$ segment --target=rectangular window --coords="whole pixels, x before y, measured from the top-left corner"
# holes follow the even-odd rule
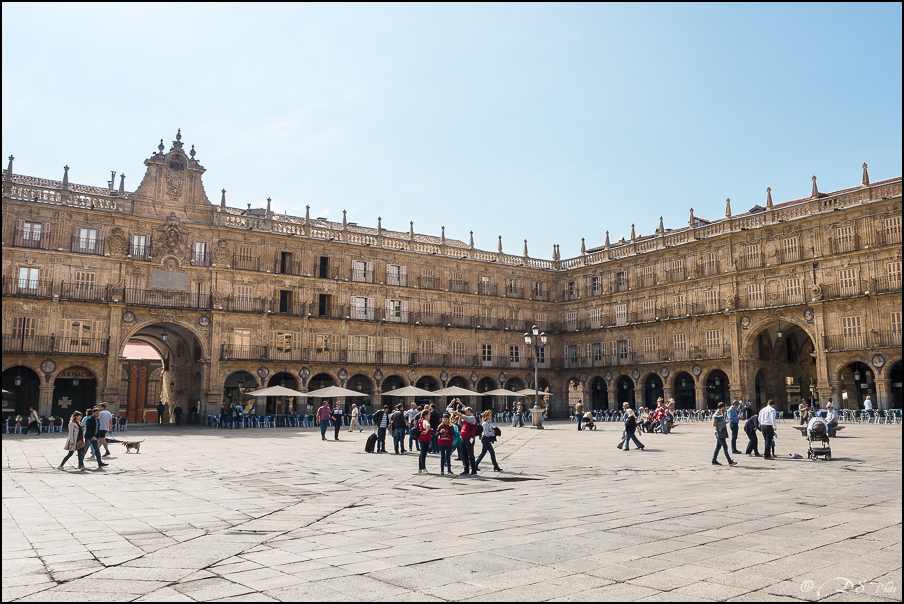
[[[708,312],[713,312],[718,310],[718,299],[717,294],[719,293],[715,290],[706,290],[704,293],[704,300],[705,310]]]
[[[408,348],[409,340],[404,338],[384,338],[385,345],[384,354],[384,362],[391,364],[409,364],[409,346]]]
[[[616,325],[627,325],[627,304],[615,304],[616,316]]]
[[[407,282],[406,267],[398,265],[387,265],[387,274],[386,281],[387,285],[402,286],[407,286]]]
[[[597,329],[601,328],[601,317],[599,308],[594,308],[590,310],[590,325],[591,329]]]
[[[478,283],[478,294],[483,295],[492,295],[496,293],[492,289],[492,285],[490,276],[480,276]]]
[[[254,305],[254,290],[253,286],[243,285],[237,285],[235,288],[235,299],[234,304],[235,310],[246,311],[251,311],[255,310]]]
[[[708,353],[715,353],[721,355],[722,349],[721,332],[718,330],[706,330],[706,345]]]
[[[619,360],[628,360],[631,350],[630,349],[630,340],[618,340],[617,343],[617,355]]]
[[[482,363],[487,364],[491,364],[493,360],[493,344],[481,344],[481,359]]]
[[[757,268],[761,266],[761,257],[759,244],[746,245],[746,268]]]
[[[853,317],[842,317],[842,330],[846,348],[863,348],[863,341],[861,327],[861,319],[858,315]]]
[[[520,345],[509,345],[509,361],[511,366],[516,367],[520,366],[521,361],[520,350]]]
[[[435,302],[421,302],[421,322],[432,322],[435,317]]]
[[[849,225],[847,226],[840,226],[836,228],[837,251],[853,251],[856,247],[856,239],[853,225]]]
[[[566,357],[571,365],[575,365],[579,363],[579,359],[578,346],[574,345],[566,346]]]
[[[194,242],[192,260],[196,266],[208,266],[208,250],[206,242],[198,242]]]
[[[648,336],[644,338],[643,343],[644,349],[644,353],[648,355],[656,352],[656,336]]]
[[[706,275],[710,275],[717,270],[716,254],[712,252],[702,254],[702,259],[704,270]]]
[[[130,244],[129,253],[133,259],[137,259],[146,260],[148,256],[147,235],[130,234]]]
[[[271,334],[271,343],[270,358],[277,359],[292,360],[292,354],[298,348],[299,340],[299,334],[288,331],[273,331]]]
[[[349,362],[356,363],[371,363],[375,362],[375,336],[348,336],[348,350]]]
[[[803,293],[801,285],[801,279],[799,278],[786,279],[786,293],[789,303],[799,303],[803,301]]]
[[[385,318],[387,321],[408,323],[408,314],[407,301],[399,300],[387,299],[386,302]]]
[[[452,354],[454,358],[458,360],[459,364],[465,357],[465,344],[462,342],[452,342]]]
[[[643,266],[641,274],[643,286],[649,287],[655,285],[654,274],[654,265]]]
[[[899,338],[902,330],[902,311],[891,312],[890,321],[891,330],[892,334],[897,334]]]
[[[420,343],[420,350],[421,354],[433,356],[435,349],[435,340],[422,340]]]
[[[602,293],[601,282],[601,278],[599,275],[591,277],[591,283],[592,295],[599,295]]]
[[[902,281],[902,264],[901,260],[896,262],[891,262],[886,264],[886,272],[890,288],[900,288]]]
[[[36,318],[32,317],[15,317],[13,323],[13,338],[18,341],[22,339],[31,338],[35,337]]]
[[[89,228],[79,228],[78,235],[77,251],[81,253],[97,253],[98,249],[98,230]]]
[[[644,300],[642,303],[642,307],[644,318],[645,320],[649,320],[655,317],[655,300]]]
[[[494,315],[494,310],[490,307],[482,307],[480,311],[479,319],[481,327],[487,327],[491,328],[495,326]]]
[[[22,247],[36,248],[40,247],[42,235],[42,223],[25,221],[23,224],[22,235]]]
[[[520,289],[517,280],[513,279],[508,279],[506,282],[506,295],[510,297],[520,297]]]
[[[672,316],[681,316],[686,315],[686,297],[683,293],[679,295],[672,295]]]
[[[19,273],[18,286],[19,290],[37,290],[39,278],[39,269],[35,268],[19,267]]]
[[[95,273],[79,271],[75,273],[75,298],[87,299],[93,296],[95,289]]]
[[[615,288],[616,292],[626,291],[628,288],[628,277],[627,272],[623,271],[615,273]]]
[[[673,339],[674,347],[676,351],[687,351],[687,333],[680,333],[678,334],[674,334]]]
[[[902,224],[902,216],[895,216],[884,220],[886,243],[890,243],[901,242]]]
[[[671,259],[669,266],[669,271],[670,281],[674,282],[679,281],[684,279],[684,259]]]
[[[567,283],[566,288],[566,293],[567,299],[572,300],[578,297],[578,284],[575,280]]]
[[[591,352],[593,361],[596,363],[602,362],[603,358],[603,348],[601,342],[592,344]]]
[[[748,283],[747,290],[748,304],[750,308],[758,308],[764,306],[764,300],[762,283]]]
[[[858,293],[856,269],[844,269],[839,271],[839,279],[842,295],[853,295]]]
[[[797,236],[783,239],[783,261],[786,262],[795,261],[799,259],[799,246]]]
[[[460,293],[467,292],[468,288],[468,284],[464,279],[463,273],[457,272],[452,273],[452,280],[451,285],[452,291]]]
[[[356,282],[373,283],[373,264],[365,261],[354,260],[352,264],[352,280]]]
[[[537,326],[541,331],[545,331],[547,328],[547,312],[537,312],[535,315],[535,321]]]
[[[569,331],[577,331],[577,312],[569,312],[566,316],[566,329]]]
[[[364,320],[374,320],[374,299],[372,298],[353,296],[351,299],[352,303],[351,314],[351,319]]]
[[[452,309],[452,314],[454,318],[460,320],[464,319],[465,314],[464,311],[464,306],[459,304],[453,304]]]
[[[252,330],[248,329],[233,329],[233,342],[235,346],[242,347],[247,347],[251,345]]]
[[[545,299],[545,288],[543,284],[539,282],[534,282],[532,289],[533,298],[539,300]]]
[[[433,269],[424,268],[422,270],[420,287],[428,289],[435,289],[437,285],[434,279],[433,273]]]

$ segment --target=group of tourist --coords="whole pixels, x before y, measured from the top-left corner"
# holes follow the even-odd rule
[[[109,464],[102,461],[101,446],[106,450],[102,457],[111,456],[106,438],[111,426],[112,415],[107,409],[107,403],[103,402],[98,406],[90,409],[85,417],[80,411],[75,411],[71,416],[68,427],[68,436],[63,448],[68,451],[57,469],[65,471],[65,464],[73,455],[77,454],[78,470],[85,470],[86,454],[90,448],[91,454],[87,459],[96,459],[99,469]]]

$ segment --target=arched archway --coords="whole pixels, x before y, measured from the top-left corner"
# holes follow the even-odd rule
[[[334,377],[327,373],[319,373],[311,377],[308,383],[308,392],[318,390],[332,386],[338,385]],[[307,407],[312,412],[321,406],[325,400],[332,402],[332,399],[325,399],[318,397],[310,397],[305,399]]]
[[[635,407],[635,400],[634,383],[630,376],[624,375],[618,379],[616,386],[617,388],[617,400],[620,409],[624,402],[628,402],[630,407]]]
[[[750,333],[742,347],[749,358],[754,359],[749,375],[757,376],[762,370],[764,378],[758,385],[755,380],[754,386],[761,388],[758,398],[762,406],[768,398],[775,400],[777,410],[788,412],[797,408],[800,402],[815,393],[815,385],[817,381],[815,347],[808,327],[795,321],[783,319],[767,319],[750,328]]]
[[[569,416],[573,415],[579,403],[583,408],[583,393],[580,381],[576,378],[570,378],[567,383],[567,388],[568,410]]]
[[[389,405],[390,410],[394,409],[395,405],[401,403],[405,403],[405,398],[392,395],[393,390],[401,389],[407,385],[404,379],[396,374],[385,377],[381,385],[381,401],[382,405]]]
[[[674,376],[673,385],[673,389],[676,409],[696,409],[696,402],[695,381],[692,375],[687,372],[680,372]]]
[[[254,413],[254,408],[253,401],[246,402],[245,397],[246,393],[256,390],[258,386],[258,381],[256,377],[250,373],[245,371],[236,371],[227,376],[224,382],[223,395],[223,404],[229,412],[236,405],[241,405],[246,413]]]
[[[500,408],[498,404],[495,396],[484,396],[480,398],[481,411],[486,410],[496,410]],[[496,383],[491,377],[484,377],[477,383],[477,392],[481,393],[496,389]]]
[[[3,404],[2,414],[4,419],[10,415],[20,415],[27,418],[31,405],[39,411],[40,378],[35,371],[25,366],[16,366],[6,369],[2,374]],[[70,415],[65,415],[66,420]],[[52,415],[59,415],[53,412]]]
[[[890,385],[890,399],[891,408],[896,409],[902,409],[902,381],[904,381],[904,377],[902,377],[902,361],[899,360],[893,365],[889,371]]]
[[[846,365],[840,372],[839,377],[842,382],[842,407],[849,409],[864,409],[864,401],[868,395],[872,401],[874,410],[878,408],[876,393],[875,375],[873,369],[865,363],[857,361]]]
[[[371,380],[368,376],[361,374],[356,374],[350,378],[347,384],[348,389],[358,392],[359,396],[354,398],[350,397],[347,400],[347,406],[354,404],[359,407],[361,413],[370,413],[369,409],[373,390],[373,384]]]
[[[715,368],[707,377],[705,395],[708,409],[715,409],[719,402],[723,402],[727,405],[731,405],[728,376],[721,370]]]
[[[54,389],[51,410],[53,416],[69,417],[73,411],[78,410],[83,411],[94,406],[98,403],[97,396],[97,380],[93,372],[85,367],[73,366],[59,372],[54,381]]]
[[[608,407],[608,391],[606,381],[601,377],[595,377],[591,384],[591,403],[592,409],[596,411],[601,410],[606,410]]]
[[[122,362],[122,371],[119,398],[119,413],[131,423],[142,423],[152,409],[156,415],[156,406],[163,398],[164,365],[158,349],[144,341],[138,340],[129,340],[124,348],[121,356]],[[200,393],[201,379],[193,379],[190,386]],[[190,404],[183,409],[187,412],[191,408]],[[168,385],[165,391],[169,392]]]
[[[303,403],[299,404],[299,397],[266,397],[266,414],[285,414],[297,411],[296,406],[297,404],[300,408]],[[293,374],[286,372],[275,373],[267,382],[267,387],[276,386],[280,386],[294,390],[298,390],[298,382]]]
[[[644,382],[644,403],[647,408],[652,409],[656,409],[658,397],[664,397],[664,391],[662,379],[658,374],[653,373],[648,376]]]
[[[430,391],[434,391],[440,388],[438,380],[430,376],[423,376],[416,381],[415,386],[424,390]],[[436,404],[438,410],[442,411],[438,402],[438,397],[415,397],[415,403],[419,406],[431,404]]]

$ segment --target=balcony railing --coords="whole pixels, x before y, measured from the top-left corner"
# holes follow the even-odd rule
[[[836,254],[860,250],[860,239],[858,233],[853,235],[836,238],[829,238],[829,249],[831,254]]]
[[[452,314],[454,315],[446,315],[447,325],[450,325],[454,327],[471,328],[476,326],[477,317],[472,316],[458,315]]]
[[[263,313],[268,308],[268,300],[263,298],[242,296],[228,296],[226,302],[226,309],[230,311]]]
[[[822,296],[824,300],[830,300],[857,297],[862,295],[861,281],[857,281],[853,283],[843,284],[836,283],[824,284],[821,286],[822,290]]]
[[[37,298],[52,298],[54,287],[52,280],[33,280],[25,278],[9,277],[3,277],[2,282],[2,291],[3,295]]]
[[[337,363],[346,362],[346,350],[341,350],[321,349],[314,347],[305,350],[305,361],[315,363]]]
[[[340,277],[338,267],[333,267],[326,265],[322,265],[315,262],[312,274],[314,277],[328,279],[338,280]]]
[[[374,351],[349,350],[347,353],[347,363],[368,364],[382,364],[382,353]]]
[[[411,365],[411,354],[406,352],[394,351],[386,351],[384,350],[382,354],[384,363],[390,365]]]
[[[351,281],[355,282],[366,283],[374,283],[374,275],[373,270],[351,269]]]
[[[32,230],[27,230],[13,229],[12,247],[21,247],[35,249],[51,249],[51,234],[45,231],[36,232]]]
[[[72,235],[70,252],[81,254],[98,255],[103,255],[104,245],[104,241],[103,237],[91,238],[81,238],[77,235]]]
[[[469,285],[469,281],[459,280],[454,280],[454,278],[451,282],[451,291],[457,293],[470,293]]]
[[[836,335],[824,336],[824,346],[826,351],[840,351],[870,349],[889,348],[900,348],[902,340],[901,331],[881,331],[849,335]]]
[[[748,309],[767,308],[779,306],[787,306],[804,304],[808,301],[803,291],[798,292],[769,292],[755,296],[744,296],[739,299],[739,309]]]
[[[523,298],[524,290],[523,288],[516,286],[507,285],[505,288],[505,297],[510,298],[514,298],[519,299]]]
[[[563,291],[563,300],[567,301],[571,301],[579,299],[579,289],[576,287],[572,288],[565,288]]]
[[[60,300],[71,300],[95,302],[105,302],[109,300],[108,291],[108,286],[104,286],[74,282],[62,282],[61,289]]]
[[[876,231],[875,238],[877,245],[891,245],[895,244],[900,245],[902,242],[902,232],[900,228],[890,229]]]
[[[497,296],[497,285],[493,283],[478,282],[478,295],[493,296]]]
[[[425,353],[419,352],[412,355],[413,359],[412,360],[414,364],[424,366],[444,366],[446,361],[445,359],[445,355],[436,353]]]
[[[206,251],[202,252],[194,251],[191,257],[191,264],[195,266],[200,266],[205,267],[210,266],[210,255]]]
[[[145,261],[149,259],[150,248],[146,245],[130,245],[129,252],[130,257],[134,260]]]
[[[422,276],[418,278],[418,287],[422,289],[440,289],[440,282],[439,278],[431,276]]]
[[[414,313],[406,311],[390,309],[390,310],[383,310],[383,320],[387,322],[404,324],[408,324],[412,318]]]
[[[670,269],[667,273],[667,279],[669,283],[674,283],[684,281],[686,280],[686,274],[684,268],[678,269]]]
[[[895,292],[900,292],[902,289],[902,279],[900,274],[876,278],[872,280],[871,289],[872,292],[879,294]]]
[[[408,283],[407,274],[395,274],[387,270],[385,283],[386,285],[407,287]]]
[[[79,338],[75,339],[52,335],[48,336],[26,336],[15,334],[3,334],[2,339],[3,353],[21,352],[27,353],[85,355],[98,356],[107,356],[109,351],[109,338]]]
[[[210,294],[164,291],[166,290],[150,290],[139,288],[126,288],[124,296],[124,302],[130,305],[154,307],[189,309],[211,309],[211,298]]]
[[[535,301],[549,301],[549,294],[547,289],[543,289],[531,288],[531,299]]]
[[[421,312],[419,313],[415,313],[415,324],[434,326],[438,326],[443,325],[443,314],[432,312]]]
[[[232,268],[241,270],[260,271],[260,256],[250,256],[234,254],[232,258]]]
[[[697,268],[697,274],[702,277],[706,277],[718,275],[720,274],[720,264],[717,260],[713,262],[698,263]]]
[[[447,363],[446,361],[447,366],[454,367],[477,367],[477,359],[476,355],[456,355],[452,354],[450,355],[446,355]]]
[[[739,258],[739,268],[742,270],[761,268],[765,265],[765,255],[760,251],[759,253],[748,254]]]
[[[352,306],[349,310],[348,318],[352,320],[367,321],[376,321],[378,315],[375,308],[367,308]]]
[[[274,272],[277,274],[282,274],[300,276],[310,276],[312,273],[304,271],[305,264],[295,260],[286,260],[276,259],[274,267]]]

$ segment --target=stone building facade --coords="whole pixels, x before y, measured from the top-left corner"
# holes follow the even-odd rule
[[[3,379],[5,416],[35,403],[43,415],[63,415],[104,398],[136,422],[158,401],[211,414],[251,389],[280,384],[306,391],[334,383],[359,392],[368,406],[382,403],[394,389],[408,384],[433,389],[454,384],[476,391],[533,387],[533,354],[522,336],[535,323],[550,336],[538,359],[540,388],[549,388],[552,416],[566,416],[569,398],[596,409],[652,403],[658,396],[675,397],[678,407],[706,409],[720,400],[776,398],[786,410],[800,398],[834,399],[853,409],[869,394],[881,408],[901,407],[901,177],[871,184],[864,164],[862,185],[833,193],[819,193],[814,176],[811,197],[773,205],[769,192],[765,204],[734,216],[727,200],[725,218],[707,220],[691,215],[688,226],[610,243],[570,259],[543,260],[521,255],[483,251],[458,240],[390,230],[272,213],[268,207],[241,209],[210,202],[202,184],[203,168],[178,135],[167,152],[163,144],[145,162],[147,172],[134,193],[112,177],[106,188],[68,183],[68,166],[61,182],[14,174],[12,157],[3,176]],[[123,352],[129,341],[150,343],[163,359],[152,400],[140,398]],[[474,405],[502,409],[511,401],[481,397]],[[283,401],[259,402],[259,412],[286,410]]]

